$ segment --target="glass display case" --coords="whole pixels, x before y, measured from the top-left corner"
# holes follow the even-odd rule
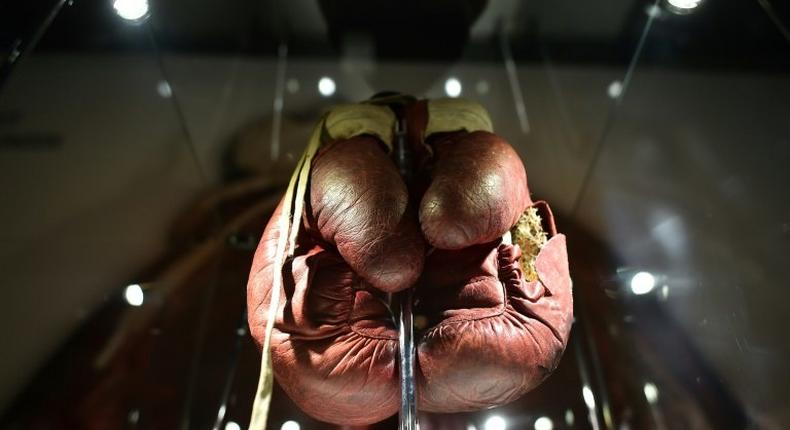
[[[790,192],[790,8],[780,1],[622,0],[607,2],[471,0],[397,1],[262,0],[258,1],[52,0],[0,3],[0,193],[3,203],[0,246],[3,352],[0,356],[1,428],[207,428],[231,430],[248,427],[261,358],[247,325],[246,285],[255,248],[319,117],[332,105],[364,100],[385,90],[424,98],[461,97],[478,101],[489,111],[495,130],[515,148],[526,166],[533,195],[551,202],[558,227],[567,235],[575,318],[566,352],[553,376],[519,400],[497,408],[453,414],[419,413],[420,429],[780,429],[790,427],[790,342],[782,318],[790,309]],[[275,383],[268,428],[288,430],[342,428],[308,417]],[[398,428],[397,415],[377,424],[360,428]]]

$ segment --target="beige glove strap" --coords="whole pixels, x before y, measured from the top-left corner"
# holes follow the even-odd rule
[[[463,99],[443,98],[428,101],[428,120],[425,132],[425,138],[435,133],[459,131],[463,130],[468,132],[481,131],[493,132],[493,126],[487,111],[479,103]]]
[[[394,126],[396,121],[394,113],[388,107],[366,103],[346,104],[333,106],[326,119],[326,131],[331,138],[336,140],[349,138],[363,134],[368,134],[378,137],[392,152]]]
[[[303,210],[312,160],[320,145],[322,133],[327,120],[326,116],[319,121],[314,129],[307,146],[292,175],[284,197],[283,206],[280,217],[277,221],[280,233],[274,258],[273,270],[282,270],[285,261],[293,257],[296,239],[301,223],[301,214]],[[262,350],[259,381],[254,400],[249,428],[251,430],[266,430],[267,421],[273,386],[273,373],[270,346],[274,323],[279,307],[282,276],[272,276],[272,290]]]

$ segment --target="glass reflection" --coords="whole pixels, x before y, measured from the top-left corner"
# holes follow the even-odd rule
[[[664,0],[648,5],[634,3],[537,7],[509,2],[463,2],[470,15],[445,13],[425,27],[453,30],[443,44],[415,54],[357,23],[377,22],[376,11],[357,12],[365,19],[347,21],[329,1],[264,2],[251,6],[208,1],[185,8],[177,3],[135,0],[101,2],[75,2],[57,15],[39,50],[25,49],[38,31],[24,28],[21,17],[47,16],[43,3],[17,1],[30,11],[2,6],[4,64],[0,124],[5,210],[3,235],[4,337],[20,340],[5,354],[2,399],[11,428],[107,428],[101,417],[142,427],[212,427],[222,407],[228,430],[245,427],[258,355],[244,327],[244,287],[250,257],[285,178],[301,150],[313,121],[332,103],[361,100],[380,90],[407,90],[417,95],[477,98],[491,109],[496,127],[524,157],[535,197],[554,200],[561,230],[568,230],[583,355],[567,354],[545,386],[510,408],[455,417],[427,415],[425,423],[460,428],[551,426],[596,427],[598,414],[603,428],[787,428],[785,381],[789,380],[783,323],[790,200],[780,191],[789,179],[785,101],[789,99],[787,26],[779,2],[739,3]],[[277,390],[272,421],[312,429],[327,426],[304,416]],[[133,281],[157,281],[154,293]],[[53,288],[69,278],[69,289]],[[392,428],[392,420],[373,428]]]

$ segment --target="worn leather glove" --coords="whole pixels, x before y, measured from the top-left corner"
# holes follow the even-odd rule
[[[566,346],[572,321],[571,285],[568,270],[564,235],[553,233],[551,214],[542,202],[534,207],[546,224],[551,237],[539,250],[529,245],[530,253],[523,253],[520,246],[500,239],[458,250],[436,250],[428,257],[423,277],[416,291],[417,304],[415,312],[427,319],[426,327],[418,333],[418,375],[419,409],[436,412],[457,412],[483,409],[509,403],[537,386],[555,369]],[[517,237],[515,229],[509,237]]]
[[[422,271],[425,249],[414,211],[409,209],[408,191],[388,153],[390,123],[378,128],[366,128],[355,111],[341,108],[327,118],[324,143],[313,161],[309,193],[303,216],[303,228],[294,257],[283,269],[283,289],[271,344],[273,371],[280,385],[305,412],[321,420],[343,424],[364,424],[381,420],[395,413],[400,404],[397,358],[398,340],[391,313],[386,304],[385,293],[399,291],[414,285]],[[255,256],[248,288],[249,321],[252,335],[260,345],[263,341],[273,277],[278,275],[272,266],[279,233],[276,222],[280,214],[278,209],[266,229]],[[367,106],[368,114],[380,123],[394,120],[387,108]]]
[[[420,221],[425,238],[436,248],[427,259],[424,272],[416,291],[416,313],[428,323],[417,335],[419,408],[426,411],[453,412],[484,409],[513,401],[542,382],[556,367],[566,345],[572,321],[572,298],[564,236],[556,233],[550,208],[544,202],[532,203],[522,162],[511,146],[493,133],[460,131],[426,136],[426,141],[433,151],[435,163],[425,171],[431,181],[420,206]]]

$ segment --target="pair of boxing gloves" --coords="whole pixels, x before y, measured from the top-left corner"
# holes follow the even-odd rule
[[[419,135],[428,155],[418,166],[416,187],[405,184],[391,155],[393,120],[384,106],[346,105],[329,113],[321,145],[313,161],[306,200],[295,255],[281,268],[274,267],[281,203],[266,228],[254,258],[247,291],[250,332],[259,345],[263,342],[274,276],[281,276],[283,286],[271,340],[272,365],[277,381],[297,405],[314,418],[347,426],[374,423],[396,413],[400,405],[398,331],[385,295],[414,287],[414,312],[419,322],[415,335],[418,408],[433,412],[455,412],[482,409],[511,402],[541,383],[555,369],[566,346],[572,320],[571,287],[564,236],[557,233],[547,203],[531,201],[524,164],[510,145],[492,132],[487,114],[478,104],[460,100],[423,101],[424,118]],[[546,238],[538,252],[526,257],[510,232],[527,213],[537,214]],[[525,276],[526,262],[534,269],[534,277]]]

